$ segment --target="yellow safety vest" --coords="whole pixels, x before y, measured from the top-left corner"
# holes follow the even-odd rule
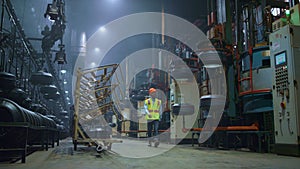
[[[156,98],[153,104],[152,98],[150,98],[145,100],[145,104],[147,105],[149,113],[151,114],[151,119],[148,115],[147,113],[145,119],[147,120],[159,120],[160,116],[160,112],[159,112],[160,110],[161,100],[157,99]]]

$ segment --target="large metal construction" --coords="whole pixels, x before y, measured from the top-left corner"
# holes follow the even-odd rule
[[[122,141],[118,140],[112,139],[112,127],[117,126],[112,121],[112,117],[113,115],[118,119],[120,115],[115,111],[114,104],[111,99],[112,90],[119,86],[116,84],[112,84],[111,79],[118,65],[114,64],[100,67],[77,71],[77,76],[75,93],[75,107],[73,127],[73,139],[74,149],[77,150],[77,144],[83,144],[91,146],[94,145],[97,147],[97,151],[101,151],[105,148],[110,150],[113,143],[120,142]]]
[[[68,127],[64,123],[68,124],[68,118],[67,105],[61,85],[57,75],[56,65],[53,64],[50,57],[52,54],[51,49],[56,41],[60,40],[62,46],[62,39],[65,21],[62,21],[63,11],[56,13],[57,18],[55,24],[58,28],[52,27],[44,38],[28,38],[23,30],[22,25],[10,0],[2,0],[1,16],[0,37],[1,38],[0,57],[0,107],[1,111],[0,120],[0,146],[1,160],[6,160],[11,161],[21,158],[23,163],[25,163],[27,155],[37,150],[47,150],[50,144],[53,148],[56,141],[59,146],[59,139],[64,138],[68,136]],[[38,51],[33,44],[31,40],[39,41],[43,51]],[[60,2],[60,10],[64,8]],[[59,29],[61,34],[56,34]],[[50,14],[46,12],[46,15]]]

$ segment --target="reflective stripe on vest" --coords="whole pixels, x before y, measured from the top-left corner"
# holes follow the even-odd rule
[[[150,98],[145,100],[145,104],[147,105],[149,113],[151,114],[151,119],[147,114],[146,116],[146,120],[159,120],[160,116],[159,112],[160,108],[161,100],[157,99],[155,99],[154,104],[151,98]]]

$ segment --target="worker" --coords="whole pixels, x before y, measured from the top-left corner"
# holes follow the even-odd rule
[[[159,145],[158,132],[159,122],[161,118],[162,112],[161,100],[157,99],[156,93],[156,89],[154,88],[150,88],[149,91],[150,98],[146,99],[144,102],[144,106],[146,115],[147,125],[147,130],[149,145],[147,146],[152,146],[152,142],[154,142],[154,146],[156,147]],[[153,128],[154,130],[154,132],[152,136],[152,134]],[[151,137],[153,136],[153,138]]]

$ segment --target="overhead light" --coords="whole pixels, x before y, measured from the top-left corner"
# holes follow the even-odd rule
[[[219,64],[206,64],[208,65],[204,65],[203,67],[208,68],[219,68],[223,66]]]
[[[92,67],[95,67],[96,65],[95,61],[94,63],[93,61],[91,64]]]
[[[65,91],[66,94],[68,94],[68,91]]]
[[[70,100],[69,96],[68,98],[67,96],[66,100]]]
[[[97,47],[93,50],[98,53],[99,51],[100,53],[100,48]]]
[[[57,20],[59,16],[59,10],[57,6],[57,2],[54,0],[53,0],[52,4],[48,4],[47,7],[46,11],[44,15],[44,16],[46,19],[47,15],[49,16],[51,20]]]
[[[65,74],[67,71],[64,69],[60,71],[62,74]]]
[[[101,32],[105,32],[106,30],[107,29],[103,26],[101,26],[100,29]]]
[[[56,62],[61,65],[62,64],[63,64],[67,63],[66,58],[66,56],[65,49],[62,48],[65,46],[62,45],[58,47],[60,47],[60,49],[57,53],[56,51],[55,58],[54,62]]]

